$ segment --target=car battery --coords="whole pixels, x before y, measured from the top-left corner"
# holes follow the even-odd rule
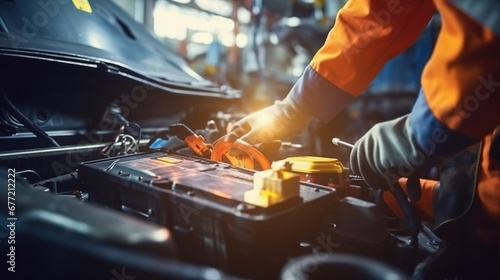
[[[234,274],[255,279],[277,279],[282,266],[289,257],[303,253],[300,242],[317,238],[325,217],[331,213],[337,200],[336,190],[320,185],[298,181],[298,196],[278,203],[264,206],[247,202],[244,194],[254,189],[253,179],[254,171],[234,167],[227,164],[179,154],[156,152],[111,158],[82,163],[79,168],[79,175],[89,193],[89,201],[98,204],[134,215],[169,228],[173,233],[180,257],[184,261],[192,263],[212,266]]]

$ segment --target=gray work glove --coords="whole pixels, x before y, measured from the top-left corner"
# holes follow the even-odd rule
[[[225,140],[233,142],[240,139],[250,144],[264,143],[288,138],[296,135],[304,131],[311,116],[303,112],[301,112],[297,105],[290,97],[286,97],[283,101],[277,101],[272,105],[251,114],[245,117],[234,124],[230,132],[226,135]]]
[[[397,180],[402,177],[420,177],[432,167],[439,165],[441,160],[433,154],[432,148],[422,149],[412,136],[409,115],[408,115],[389,121],[380,123],[371,128],[363,137],[356,142],[350,156],[350,166],[353,173],[362,176],[366,183],[373,188],[387,190],[397,183]]]

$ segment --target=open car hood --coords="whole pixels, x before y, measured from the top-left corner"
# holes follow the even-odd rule
[[[3,102],[0,102],[0,151],[7,151],[42,148],[47,146],[5,105],[10,102],[30,121],[62,145],[75,145],[92,139],[91,143],[110,141],[112,135],[116,134],[117,126],[102,125],[102,120],[111,104],[119,108],[123,116],[129,121],[139,124],[147,136],[173,123],[182,122],[194,128],[202,128],[217,112],[225,111],[240,100],[240,92],[225,85],[217,85],[203,78],[188,67],[188,63],[110,0],[88,1],[49,0],[41,1],[16,0],[0,2],[0,90]]]
[[[64,62],[65,60],[82,62],[86,60],[103,63],[112,67],[117,73],[124,72],[147,79],[160,85],[181,85],[202,87],[223,97],[234,97],[238,93],[226,87],[217,87],[190,69],[185,61],[150,33],[114,3],[110,1],[89,1],[89,5],[78,6],[67,0],[40,1],[36,2],[25,0],[23,1],[0,1],[0,51],[3,55],[8,54],[13,55],[13,51],[18,52],[25,58],[33,57],[32,52],[36,52],[35,56],[46,55],[48,59]]]

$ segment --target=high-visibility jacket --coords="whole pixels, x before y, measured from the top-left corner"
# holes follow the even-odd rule
[[[439,225],[463,217],[468,225],[477,225],[480,220],[484,226],[478,231],[471,231],[464,239],[488,240],[479,246],[499,246],[500,234],[500,163],[490,151],[495,128],[500,125],[500,0],[350,0],[340,11],[323,47],[319,50],[289,94],[302,110],[321,120],[329,121],[354,98],[364,91],[385,63],[409,47],[418,37],[436,11],[441,14],[442,26],[434,50],[422,73],[421,90],[410,116],[413,136],[421,146],[432,151],[433,155],[448,156],[460,152],[482,141],[469,197],[467,201],[459,200],[462,211],[453,211],[453,216],[442,217]]]

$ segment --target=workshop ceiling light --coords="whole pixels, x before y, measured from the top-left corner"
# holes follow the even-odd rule
[[[228,17],[230,17],[232,12],[232,5],[228,2],[220,0],[195,0],[195,2],[201,9],[217,14]]]
[[[274,45],[278,45],[279,43],[279,38],[275,32],[271,32],[273,33],[270,33],[269,38],[270,43]]]
[[[251,20],[251,15],[250,11],[242,7],[240,7],[237,12],[238,20],[240,22],[244,24],[249,24]]]
[[[182,13],[180,8],[176,7],[165,8],[157,6],[154,11],[154,33],[161,37],[166,37],[170,39],[182,40],[186,38],[187,30],[187,26],[186,22],[187,20]]]
[[[205,44],[208,45],[212,43],[213,41],[213,36],[211,33],[205,32],[196,32],[191,35],[191,40],[195,43]]]
[[[190,0],[172,0],[170,1],[176,2],[182,4],[188,4],[192,1]]]
[[[234,22],[230,19],[219,16],[210,16],[210,19],[208,19],[209,23],[214,25],[216,29],[221,30],[228,31],[232,31],[234,28]]]
[[[235,45],[235,43],[238,48],[243,48],[247,46],[248,42],[248,38],[246,34],[242,33],[237,34],[235,39],[234,34],[229,32],[221,32],[219,33],[218,34],[218,39],[223,46],[227,47],[231,47]]]
[[[221,32],[218,34],[218,38],[221,44],[226,47],[230,47],[234,46],[235,42],[235,37],[233,33],[227,32]]]
[[[181,7],[169,4],[161,1],[156,4],[154,12],[154,32],[161,37],[166,37],[170,39],[183,40],[190,31],[197,31],[215,34],[226,33],[231,33],[235,26],[234,21],[228,18],[189,8]],[[229,44],[229,42],[226,35],[225,40],[225,44]]]
[[[243,33],[238,33],[236,37],[236,46],[240,48],[242,48],[246,47],[248,43],[248,39],[247,35]]]
[[[286,25],[290,27],[295,27],[299,26],[301,22],[300,18],[296,17],[290,17],[288,18],[284,18],[283,21],[285,24]]]

